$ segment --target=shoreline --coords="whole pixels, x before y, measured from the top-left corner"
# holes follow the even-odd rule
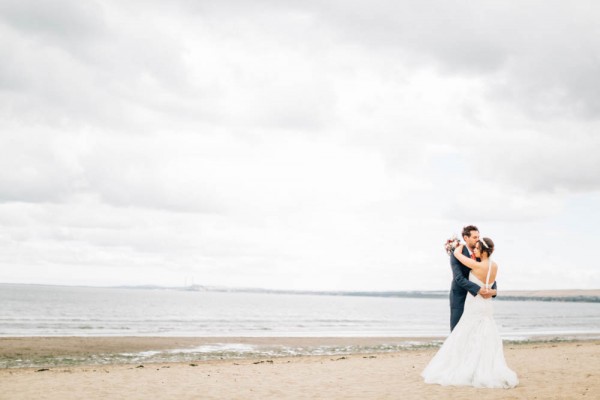
[[[237,360],[271,357],[280,358],[287,356],[340,355],[399,351],[415,347],[431,347],[435,343],[443,341],[443,337],[218,337],[155,337],[133,336],[103,337],[67,336],[47,337],[0,337],[0,368],[12,368],[87,365],[107,365],[191,361],[210,361],[222,359]]]
[[[504,343],[504,350],[507,363],[519,376],[520,384],[514,389],[478,389],[470,387],[448,387],[424,384],[419,374],[437,351],[437,347],[425,347],[386,353],[353,353],[342,356],[321,355],[286,357],[260,357],[254,358],[132,364],[59,366],[46,368],[1,368],[0,375],[3,389],[0,393],[0,399],[93,399],[117,398],[140,399],[173,398],[184,399],[263,399],[267,398],[288,399],[308,398],[327,399],[398,399],[446,398],[450,400],[483,397],[487,399],[527,399],[536,398],[559,399],[585,399],[600,391],[600,339],[587,340]],[[31,354],[36,351],[58,354],[63,351],[92,351],[105,348],[139,350],[150,347],[169,346],[168,340],[173,340],[172,345],[208,343],[212,340],[231,338],[189,338],[181,342],[176,338],[162,338],[152,344],[144,339],[140,344],[132,337],[126,340],[111,338],[97,338],[92,341],[73,338],[22,340],[24,338],[0,339],[0,347],[5,355],[10,340],[13,351],[23,354]],[[330,344],[337,339],[339,344],[368,344],[381,338],[321,338]],[[308,345],[316,338],[277,338],[282,343]],[[255,343],[256,338],[234,338]],[[260,342],[274,338],[260,338]],[[90,346],[93,341],[99,347]],[[316,343],[325,343],[318,338]]]

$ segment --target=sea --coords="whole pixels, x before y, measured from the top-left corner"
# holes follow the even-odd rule
[[[0,337],[60,336],[133,336],[200,337],[382,337],[407,338],[406,346],[439,344],[449,333],[449,308],[447,295],[411,296],[346,295],[235,290],[190,290],[186,288],[111,288],[0,284]],[[600,339],[600,302],[511,300],[494,300],[495,319],[502,338],[511,341],[529,341],[547,337],[563,340],[582,336]],[[156,358],[163,360],[181,360],[183,356],[207,359],[260,354],[262,350],[246,345],[237,346],[229,342],[221,347],[215,346],[175,352],[172,357],[155,353],[128,355],[131,359]],[[341,354],[358,349],[271,349],[264,349],[266,355],[313,354]],[[372,352],[379,349],[364,349]],[[424,338],[415,342],[414,338]]]

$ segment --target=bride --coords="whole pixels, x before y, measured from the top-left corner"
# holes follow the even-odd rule
[[[490,388],[512,388],[518,384],[518,378],[514,371],[508,368],[504,357],[502,341],[499,335],[493,316],[492,298],[486,299],[468,294],[465,303],[464,312],[460,320],[434,357],[421,374],[426,383],[433,383],[445,385],[483,387]],[[488,238],[484,238],[476,244],[474,252],[479,261],[472,260],[462,254],[463,244],[456,248],[454,254],[460,262],[471,269],[469,280],[488,289],[495,280],[498,268],[497,264],[489,258],[494,250],[494,242]]]

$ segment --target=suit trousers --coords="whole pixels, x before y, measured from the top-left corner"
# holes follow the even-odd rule
[[[451,308],[450,311],[450,326],[451,332],[454,328],[458,323],[463,313],[464,309],[464,304],[463,307],[457,308]]]

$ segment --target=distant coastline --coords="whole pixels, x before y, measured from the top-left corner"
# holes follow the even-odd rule
[[[497,298],[503,298],[507,300],[526,300],[549,301],[563,301],[600,302],[600,290],[596,289],[597,290],[549,290],[527,291],[507,291]]]
[[[130,289],[163,290],[201,291],[214,292],[230,292],[276,294],[307,295],[342,296],[375,297],[427,298],[443,298],[448,296],[448,291],[324,291],[294,290],[251,288],[241,288],[195,285],[174,287],[153,285],[124,285],[120,286],[77,286],[81,287],[111,288]],[[585,302],[600,303],[600,289],[566,289],[564,290],[501,291],[496,299],[502,301],[550,301],[573,302]],[[13,283],[0,283],[2,285],[39,286],[69,286],[67,285],[27,284]]]
[[[230,288],[208,287],[194,285],[178,289],[182,290],[201,291],[215,291],[238,292],[263,293],[286,294],[309,295],[350,296],[373,297],[392,297],[415,298],[443,298],[448,296],[448,291],[333,291],[283,290],[260,289],[248,288]],[[545,290],[523,291],[504,291],[495,299],[500,300],[523,301],[552,301],[575,302],[600,302],[600,289],[567,289],[565,290]]]

